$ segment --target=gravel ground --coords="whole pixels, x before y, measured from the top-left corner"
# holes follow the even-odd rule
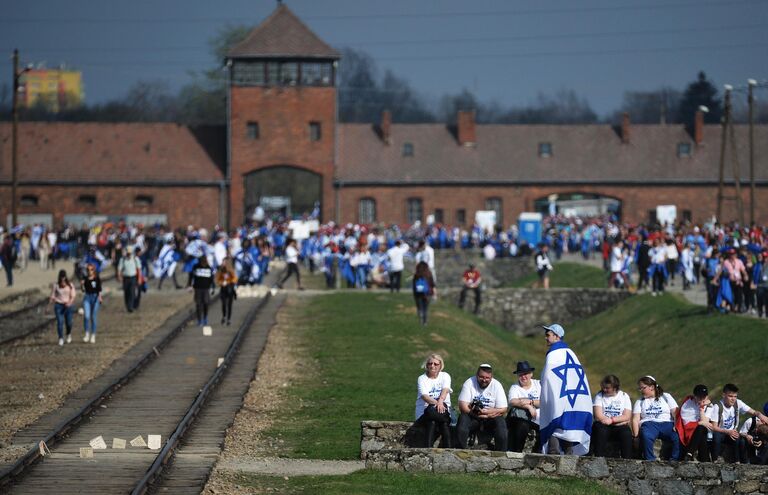
[[[50,328],[25,338],[0,347],[0,360],[2,367],[0,378],[0,459],[6,460],[18,458],[18,449],[10,445],[13,435],[20,429],[61,405],[67,396],[102,373],[110,364],[181,308],[191,302],[193,296],[185,291],[165,290],[161,292],[151,291],[143,296],[140,311],[130,314],[126,313],[123,305],[121,292],[115,291],[107,298],[100,311],[96,344],[82,343],[83,321],[80,315],[75,314],[73,324],[73,343],[58,347],[55,323],[51,324]]]
[[[296,461],[278,458],[284,449],[282,439],[266,435],[265,431],[272,425],[271,418],[279,411],[286,407],[287,389],[297,377],[299,369],[311,369],[311,365],[297,366],[302,362],[307,362],[307,353],[291,330],[302,323],[300,313],[304,293],[299,297],[292,293],[278,314],[276,326],[271,330],[267,344],[259,362],[257,375],[251,384],[242,408],[227,433],[224,449],[202,493],[207,494],[246,494],[267,492],[257,488],[240,486],[234,473],[239,472],[290,476],[300,474],[343,474],[350,471],[349,461]]]

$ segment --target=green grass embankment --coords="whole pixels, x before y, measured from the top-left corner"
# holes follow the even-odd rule
[[[599,268],[578,263],[568,262],[561,262],[554,264],[554,270],[550,273],[550,287],[555,288],[607,288],[607,280],[605,272]],[[539,281],[538,274],[534,273],[505,284],[504,287],[515,288],[528,288],[532,287]]]
[[[462,384],[482,361],[494,364],[497,377],[507,389],[515,379],[514,371],[517,360],[528,359],[540,374],[545,352],[544,338],[522,338],[462,312],[444,301],[432,305],[429,327],[423,328],[418,324],[411,296],[402,294],[353,292],[317,297],[294,309],[300,317],[295,328],[307,358],[301,365],[305,371],[302,379],[290,387],[291,405],[274,425],[272,433],[285,440],[285,455],[297,457],[351,459],[359,456],[359,424],[361,420],[412,420],[416,378],[421,373],[420,364],[428,352],[440,352],[453,379],[453,398],[456,402]],[[592,394],[596,393],[600,378],[609,372],[618,375],[633,400],[637,397],[635,382],[638,377],[652,373],[673,396],[681,400],[697,383],[707,383],[715,399],[719,388],[729,380],[741,386],[741,398],[757,409],[768,399],[768,386],[763,375],[768,358],[768,321],[736,316],[711,315],[673,295],[654,298],[647,295],[632,297],[615,308],[580,322],[561,322],[567,330],[566,340],[579,356],[588,373]]]

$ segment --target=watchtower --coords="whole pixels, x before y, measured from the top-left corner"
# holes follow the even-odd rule
[[[237,226],[260,206],[269,214],[280,213],[288,217],[309,214],[319,206],[321,220],[329,220],[334,217],[333,188],[336,129],[336,82],[339,53],[319,38],[285,5],[279,4],[273,13],[227,53],[228,83],[228,129],[229,155],[227,175],[230,186],[230,221]]]

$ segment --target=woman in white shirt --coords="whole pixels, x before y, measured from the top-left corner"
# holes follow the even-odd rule
[[[663,392],[662,388],[657,383],[654,377],[649,375],[638,379],[638,390],[641,394],[641,399],[636,401],[633,408],[632,425],[633,436],[639,438],[644,460],[656,460],[653,445],[657,438],[671,442],[672,446],[671,459],[676,461],[679,457],[680,447],[679,437],[674,428],[674,421],[678,408],[677,404],[670,394]]]
[[[532,452],[540,452],[539,441],[539,404],[541,392],[541,386],[540,381],[532,378],[532,374],[534,370],[527,361],[517,362],[517,368],[514,373],[518,375],[518,383],[511,386],[508,395],[510,409],[507,417],[508,437],[508,445],[511,451],[522,452],[527,438],[531,431],[535,432],[536,442]]]
[[[451,437],[449,428],[451,421],[450,406],[451,378],[449,374],[442,371],[444,367],[444,359],[438,354],[432,354],[427,357],[424,366],[426,372],[417,379],[417,395],[415,411],[416,424],[424,427],[426,431],[425,438],[425,447],[429,448],[433,447],[435,438],[435,429],[439,428],[442,439],[441,445],[445,448],[451,448]]]
[[[607,455],[608,442],[616,439],[619,443],[621,458],[628,459],[632,458],[632,432],[629,425],[632,418],[632,406],[630,396],[625,392],[621,391],[619,378],[614,375],[606,375],[601,382],[601,391],[594,397],[593,410],[594,421],[592,433],[592,448],[595,456],[603,457]]]

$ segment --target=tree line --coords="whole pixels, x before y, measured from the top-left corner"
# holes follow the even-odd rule
[[[475,110],[478,123],[511,124],[575,124],[618,123],[624,112],[628,112],[633,123],[662,123],[690,125],[698,108],[703,105],[710,110],[705,115],[706,123],[719,123],[722,116],[722,100],[716,87],[702,70],[683,90],[666,86],[650,91],[626,91],[619,109],[602,117],[598,116],[586,99],[569,89],[563,89],[553,94],[540,93],[534,101],[520,106],[506,106],[494,101],[482,102],[466,87],[455,94],[447,94],[434,101],[412,88],[408,81],[389,70],[381,72],[373,58],[363,51],[344,47],[337,81],[338,89],[339,121],[344,122],[377,123],[384,109],[391,110],[394,122],[403,123],[455,122],[457,110]],[[164,81],[137,81],[124,96],[101,104],[66,105],[54,112],[50,103],[41,98],[33,107],[20,109],[20,119],[33,121],[172,122],[188,125],[224,125],[226,121],[226,77],[220,66],[193,75],[193,80],[175,93]],[[229,46],[244,38],[249,31],[246,26],[225,27],[210,43],[215,60],[223,61]],[[0,119],[9,119],[11,102],[8,83],[0,85]],[[768,103],[757,100],[756,122],[768,124]],[[746,121],[747,105],[734,105],[734,119],[738,122]]]

